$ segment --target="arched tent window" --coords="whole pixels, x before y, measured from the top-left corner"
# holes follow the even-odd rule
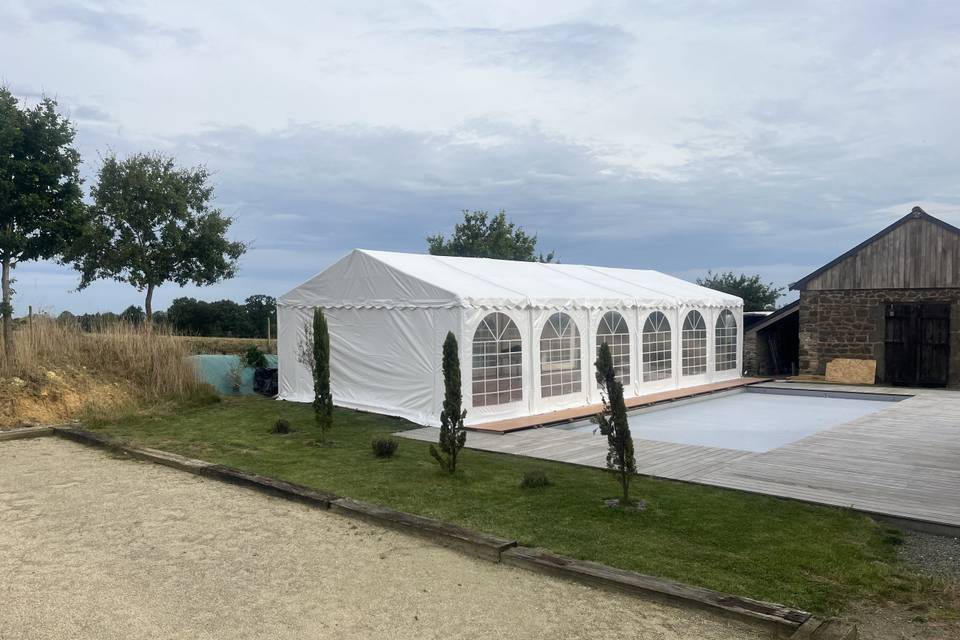
[[[642,338],[643,382],[650,382],[670,378],[672,374],[672,350],[671,327],[665,315],[661,312],[655,311],[649,315],[643,327]]]
[[[737,322],[731,310],[723,310],[717,320],[715,330],[715,348],[716,352],[715,365],[715,371],[725,371],[737,368]]]
[[[522,400],[522,343],[521,336],[516,324],[504,313],[492,313],[483,318],[474,335],[472,346],[472,405],[478,407],[505,404]]]
[[[690,311],[686,316],[683,323],[681,335],[682,375],[689,376],[702,374],[706,372],[707,366],[707,331],[703,316],[698,311]]]
[[[549,317],[541,333],[540,344],[541,397],[557,396],[580,392],[582,387],[580,337],[578,329],[571,317],[563,313],[554,313]]]
[[[609,311],[602,316],[597,331],[597,350],[599,355],[600,345],[605,344],[609,345],[617,380],[625,386],[629,385],[631,377],[630,362],[630,337],[626,321],[620,313],[613,311]]]

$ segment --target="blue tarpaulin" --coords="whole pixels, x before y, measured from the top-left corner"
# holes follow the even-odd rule
[[[240,395],[253,394],[253,382],[254,368],[245,366],[240,355],[197,355],[189,357],[201,378],[215,388],[217,392],[223,395]],[[273,354],[265,355],[269,367],[277,367],[277,356]],[[235,388],[234,376],[230,373],[239,366],[239,389]]]

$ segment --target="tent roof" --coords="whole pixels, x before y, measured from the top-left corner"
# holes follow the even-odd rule
[[[330,267],[279,298],[278,305],[292,307],[356,307],[379,308],[428,307],[516,308],[578,308],[702,306],[713,307],[742,307],[741,298],[709,289],[656,271],[442,256],[363,250],[353,251]]]

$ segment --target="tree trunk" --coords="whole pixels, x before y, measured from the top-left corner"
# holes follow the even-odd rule
[[[152,325],[153,314],[152,309],[152,298],[154,290],[154,284],[148,284],[147,291],[145,301],[145,320],[148,327]]]
[[[11,363],[13,358],[13,334],[12,311],[12,304],[11,300],[12,294],[10,281],[11,267],[11,261],[8,256],[4,256],[2,260],[2,294],[2,315],[3,333],[4,351],[7,363]]]
[[[620,439],[619,448],[620,466],[621,484],[623,496],[621,505],[625,507],[629,505],[629,485],[630,479],[625,460],[625,453],[626,447],[624,441],[624,434],[621,434]]]

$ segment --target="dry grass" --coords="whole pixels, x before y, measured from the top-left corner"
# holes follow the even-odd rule
[[[250,346],[255,346],[265,353],[275,353],[276,339],[269,340],[258,338],[207,337],[201,336],[177,336],[176,338],[184,343],[191,354],[216,354],[241,355],[245,353]]]
[[[81,417],[92,412],[100,414],[132,409],[169,400],[185,400],[209,394],[209,388],[199,380],[192,366],[185,358],[192,353],[185,342],[165,329],[138,327],[124,323],[111,324],[89,333],[81,331],[78,326],[41,318],[15,332],[15,350],[12,359],[0,353],[0,425],[15,425],[21,422],[52,423]]]

